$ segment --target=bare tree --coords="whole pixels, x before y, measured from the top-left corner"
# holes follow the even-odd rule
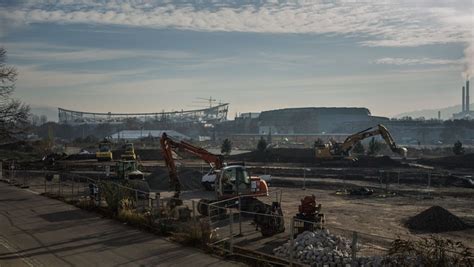
[[[0,47],[0,140],[7,141],[15,138],[26,132],[26,128],[28,124],[29,114],[29,106],[22,103],[19,100],[11,98],[14,90],[17,73],[16,68],[6,65],[6,50]]]
[[[42,125],[48,122],[48,120],[47,116],[43,114],[43,115],[40,116],[40,120],[38,121],[40,121],[40,125]]]
[[[40,117],[38,115],[34,114],[33,113],[30,117],[30,121],[33,126],[38,126],[40,125],[39,121],[40,123]]]

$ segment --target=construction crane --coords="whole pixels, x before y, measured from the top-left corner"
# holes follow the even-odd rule
[[[315,147],[316,159],[335,159],[339,158],[350,157],[350,152],[355,144],[367,138],[374,136],[380,135],[385,141],[393,152],[398,154],[405,158],[406,158],[407,150],[405,147],[398,147],[393,138],[387,128],[380,124],[375,127],[371,127],[362,131],[358,132],[347,137],[344,142],[340,143],[334,142],[330,142],[326,144],[319,145]]]
[[[209,205],[214,202],[218,205],[225,204],[222,200],[232,199],[239,196],[241,210],[256,213],[254,220],[256,224],[260,228],[262,235],[269,236],[284,231],[284,223],[280,203],[275,201],[270,205],[264,203],[256,198],[259,197],[268,196],[268,185],[264,180],[257,176],[250,176],[243,164],[234,164],[228,165],[224,164],[222,156],[213,154],[202,148],[193,145],[184,141],[176,141],[172,139],[164,132],[160,140],[162,151],[169,173],[170,185],[174,192],[174,206],[182,205],[182,201],[180,201],[181,187],[173,152],[178,149],[186,151],[199,157],[209,164],[216,172],[216,178],[214,182],[215,199],[201,199],[198,204],[198,212],[204,215],[210,214]],[[277,215],[275,216],[265,216],[267,215]]]

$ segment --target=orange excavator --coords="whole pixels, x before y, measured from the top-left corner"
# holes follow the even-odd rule
[[[181,205],[183,201],[179,201],[181,190],[181,186],[173,153],[178,149],[186,151],[199,157],[210,165],[216,171],[216,178],[214,182],[215,199],[201,199],[198,204],[198,211],[203,215],[209,215],[209,204],[215,202],[223,203],[223,200],[235,198],[240,196],[242,211],[249,211],[257,214],[261,213],[261,216],[255,216],[255,223],[260,227],[262,234],[266,236],[275,234],[284,230],[283,217],[275,219],[274,217],[278,217],[282,215],[280,203],[275,202],[270,205],[264,203],[256,198],[259,197],[268,196],[268,185],[264,180],[257,176],[250,176],[250,175],[243,164],[225,164],[221,155],[215,155],[204,149],[193,145],[184,141],[176,141],[171,138],[165,133],[163,133],[160,142],[165,162],[169,172],[170,186],[174,192],[175,205]],[[268,215],[272,214],[277,216],[262,216],[265,214]]]
[[[169,172],[169,178],[171,189],[175,190],[174,198],[179,198],[181,191],[181,184],[178,177],[177,168],[173,156],[173,152],[177,149],[181,149],[191,153],[199,157],[209,164],[212,168],[217,169],[222,169],[223,165],[222,156],[213,154],[202,148],[196,147],[191,144],[184,141],[176,141],[168,137],[166,133],[163,133],[160,142],[164,159]]]

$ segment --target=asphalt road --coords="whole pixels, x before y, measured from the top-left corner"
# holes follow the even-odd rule
[[[130,266],[235,266],[240,264],[226,261],[190,247],[184,247],[160,237],[131,228],[116,221],[102,218],[92,213],[87,212],[61,202],[38,195],[31,191],[16,188],[0,182],[0,266]]]

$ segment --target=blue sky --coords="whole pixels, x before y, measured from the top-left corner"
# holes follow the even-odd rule
[[[275,108],[309,106],[367,106],[375,115],[392,116],[406,111],[449,106],[459,104],[463,75],[472,74],[473,49],[474,5],[472,0],[456,1],[206,1],[154,1],[138,0],[96,1],[92,0],[8,1],[0,1],[0,44],[8,50],[8,62],[18,68],[19,74],[15,95],[33,106],[61,107],[78,110],[104,112],[148,112],[196,108],[195,98],[211,96],[223,102],[231,102],[230,118],[237,112],[261,111]]]

